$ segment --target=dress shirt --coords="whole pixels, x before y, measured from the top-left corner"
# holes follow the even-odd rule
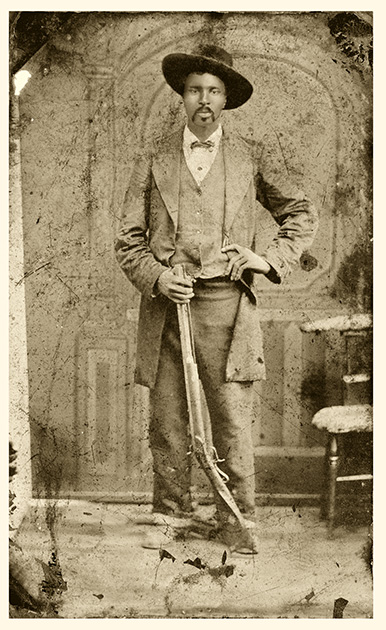
[[[222,128],[220,124],[219,126],[211,136],[206,140],[214,142],[214,147],[210,149],[203,147],[190,148],[192,143],[199,140],[190,130],[187,125],[185,127],[183,137],[183,150],[187,166],[199,187],[209,171],[214,161],[218,151],[220,142],[222,135]]]

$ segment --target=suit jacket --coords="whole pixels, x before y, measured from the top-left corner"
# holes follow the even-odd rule
[[[152,155],[140,157],[136,162],[125,198],[122,218],[115,244],[117,258],[125,274],[142,295],[139,319],[135,381],[152,388],[156,378],[163,327],[168,300],[165,296],[152,297],[155,283],[168,264],[175,251],[175,239],[178,221],[179,183],[180,164],[183,158],[182,145],[182,129],[165,139]],[[259,231],[256,199],[269,211],[279,226],[277,234],[265,252],[257,252],[267,260],[273,270],[268,277],[279,284],[298,262],[301,253],[311,245],[317,226],[317,213],[311,202],[285,178],[278,168],[275,158],[261,143],[254,152],[245,140],[234,134],[230,135],[224,127],[222,136],[225,171],[225,209],[224,230],[229,242],[244,246],[256,251]],[[253,273],[244,273],[244,280],[249,289],[242,293],[227,364],[226,381],[252,381],[266,378],[257,300]]]

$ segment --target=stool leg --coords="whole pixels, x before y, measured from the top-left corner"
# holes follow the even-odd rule
[[[329,435],[328,440],[326,446],[323,463],[323,490],[321,494],[320,501],[320,512],[319,516],[320,520],[324,521],[328,520],[327,519],[329,488]]]
[[[330,536],[333,530],[335,514],[336,484],[338,464],[338,451],[337,436],[334,434],[329,434],[329,446],[328,444],[329,451],[328,458],[329,468],[328,491],[327,520],[328,532]]]

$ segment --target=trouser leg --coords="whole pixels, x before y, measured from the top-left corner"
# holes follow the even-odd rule
[[[241,512],[248,518],[253,518],[255,510],[255,482],[254,457],[251,433],[251,424],[250,420],[251,410],[251,388],[250,384],[232,383],[227,383],[221,388],[217,389],[216,396],[207,395],[208,403],[211,419],[213,443],[220,459],[225,459],[219,466],[229,477],[228,488],[232,493]],[[224,511],[224,504],[220,501],[216,501],[219,510]],[[205,390],[210,392],[210,387]]]
[[[214,299],[204,294],[201,301],[192,305],[192,312],[198,367],[208,406],[211,422],[213,443],[216,448],[219,458],[226,460],[218,466],[229,476],[228,487],[232,493],[239,508],[248,518],[253,518],[255,509],[255,477],[252,435],[253,405],[254,388],[252,382],[225,382],[225,371],[238,303],[233,295],[220,290],[218,300]],[[218,509],[224,513],[224,504],[215,496]]]
[[[190,445],[188,430],[188,419],[184,380],[178,329],[173,313],[174,306],[170,305],[165,324],[156,383],[154,388],[150,392],[150,422],[149,433],[150,443],[153,459],[153,510],[158,512],[175,513],[181,510],[187,512],[191,511],[191,497],[190,493],[191,473],[191,455],[188,454]]]

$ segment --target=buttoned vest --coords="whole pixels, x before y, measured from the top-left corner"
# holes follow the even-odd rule
[[[181,160],[179,196],[179,206],[178,223],[176,237],[176,250],[171,260],[173,266],[179,263],[183,263],[186,270],[195,277],[211,278],[225,275],[228,259],[226,255],[221,253],[225,204],[225,174],[223,153],[221,143],[216,157],[208,173],[199,187],[188,168],[183,153]]]

